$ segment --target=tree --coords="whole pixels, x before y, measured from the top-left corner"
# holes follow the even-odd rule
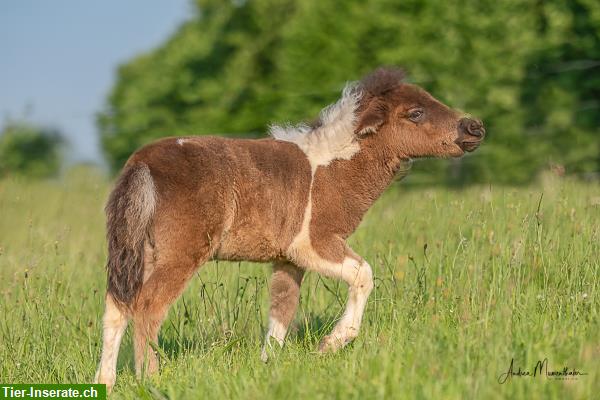
[[[195,15],[164,44],[150,53],[137,57],[119,69],[117,82],[99,119],[103,148],[112,168],[118,170],[136,147],[161,136],[195,134],[263,135],[270,123],[312,119],[322,107],[335,100],[346,81],[356,79],[378,65],[406,66],[411,81],[419,84],[453,107],[467,111],[485,121],[488,133],[485,144],[474,154],[452,163],[429,161],[415,165],[415,176],[422,180],[439,175],[447,182],[526,182],[549,161],[574,165],[573,170],[591,170],[600,150],[596,107],[598,98],[600,6],[592,0],[539,2],[538,6],[526,0],[407,1],[383,0],[364,1],[272,0],[238,1],[200,0]],[[586,69],[576,73],[551,72],[552,65],[579,65],[577,60],[591,60]],[[553,21],[546,30],[539,28],[544,17]],[[590,109],[580,121],[582,106]]]
[[[526,77],[523,81],[522,103],[527,105],[528,114],[524,122],[528,136],[538,142],[536,148],[539,159],[546,163],[559,163],[564,165],[567,171],[586,175],[600,170],[600,3],[585,0],[579,1],[567,1],[538,2],[536,9],[536,29],[541,40],[539,45],[531,54],[526,69]]]
[[[53,129],[44,128],[23,122],[8,122],[0,135],[0,176],[18,175],[35,178],[43,178],[52,176],[58,173],[61,163],[61,146],[65,143],[59,132]]]
[[[109,107],[98,118],[102,145],[110,165],[115,171],[121,167],[133,150],[149,141],[163,136],[193,134],[259,134],[264,131],[265,119],[269,119],[269,111],[280,99],[270,91],[268,76],[272,73],[274,52],[282,25],[278,22],[285,18],[294,2],[267,0],[241,3],[216,1],[199,1],[197,15],[185,24],[163,45],[151,53],[139,56],[119,68],[117,82],[109,98]]]

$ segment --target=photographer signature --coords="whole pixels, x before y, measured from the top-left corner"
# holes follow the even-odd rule
[[[530,377],[532,378],[545,376],[548,379],[569,380],[577,378],[588,374],[575,368],[570,368],[566,365],[563,369],[555,370],[549,369],[548,364],[548,359],[546,358],[537,362],[532,370],[527,369],[523,369],[519,366],[518,368],[515,367],[514,358],[513,358],[507,371],[499,375],[498,382],[502,385],[514,377]]]

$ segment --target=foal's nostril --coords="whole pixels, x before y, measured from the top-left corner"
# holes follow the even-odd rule
[[[474,120],[469,123],[468,128],[468,133],[473,136],[477,137],[481,137],[483,136],[485,132],[483,126],[480,121],[474,121]]]
[[[485,130],[481,121],[468,118],[464,118],[459,121],[459,128],[462,133],[479,138],[482,138],[485,134]]]

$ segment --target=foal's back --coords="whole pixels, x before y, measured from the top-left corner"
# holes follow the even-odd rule
[[[132,156],[128,164],[143,163],[148,166],[155,183],[158,199],[155,220],[155,236],[171,236],[175,226],[192,225],[191,234],[200,236],[196,238],[180,237],[192,244],[209,240],[212,256],[219,259],[236,260],[270,261],[284,256],[284,252],[300,229],[307,203],[311,177],[310,166],[305,154],[295,144],[271,139],[254,140],[211,137],[165,138],[144,147]]]

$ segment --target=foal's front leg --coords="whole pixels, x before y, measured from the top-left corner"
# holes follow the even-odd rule
[[[349,248],[346,244],[333,241],[332,246],[321,246],[329,249],[330,259],[337,259],[337,263],[324,258],[309,245],[305,245],[295,250],[294,255],[299,264],[308,269],[331,278],[344,280],[349,285],[348,299],[344,313],[330,334],[324,337],[319,347],[319,352],[335,351],[349,343],[358,335],[368,297],[374,286],[372,270],[369,264]]]
[[[373,280],[371,268],[367,262],[361,259],[348,258],[344,260],[341,266],[327,266],[322,273],[333,278],[342,278],[349,286],[347,305],[343,315],[329,335],[324,337],[321,342],[319,348],[319,352],[335,351],[349,343],[357,337],[361,324],[364,311],[368,297],[373,288]]]
[[[268,351],[271,346],[271,338],[274,338],[281,347],[283,345],[289,326],[293,319],[299,303],[300,289],[304,271],[291,263],[283,261],[279,261],[274,264],[270,290],[271,302],[269,317],[269,325],[261,355],[261,359],[265,362],[268,361]]]

